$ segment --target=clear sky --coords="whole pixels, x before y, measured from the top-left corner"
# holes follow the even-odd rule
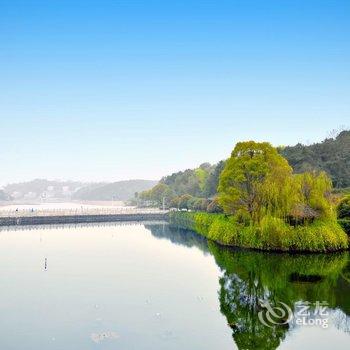
[[[0,113],[1,131],[0,146],[0,184],[35,178],[94,180],[116,180],[132,178],[158,179],[163,175],[179,170],[196,166],[205,161],[215,162],[228,156],[236,141],[251,139],[269,141],[275,145],[320,141],[331,130],[350,123],[350,0],[255,0],[178,0],[174,1],[96,0],[92,1],[58,0],[33,1],[0,0]]]

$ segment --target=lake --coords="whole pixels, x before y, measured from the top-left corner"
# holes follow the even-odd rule
[[[350,261],[348,252],[326,255],[301,255],[273,254],[224,248],[206,240],[194,233],[169,227],[166,223],[74,225],[0,228],[0,321],[1,327],[0,348],[8,350],[61,349],[69,350],[104,349],[183,349],[302,349],[329,349],[336,345],[336,349],[348,349],[350,345]],[[279,313],[284,305],[289,313],[278,319],[269,317],[269,312]],[[298,323],[302,318],[305,324]]]

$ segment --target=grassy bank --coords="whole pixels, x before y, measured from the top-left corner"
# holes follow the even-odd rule
[[[204,236],[221,244],[235,246],[265,250],[297,251],[320,252],[334,251],[347,249],[349,244],[347,235],[339,224],[334,220],[325,220],[319,219],[306,225],[292,226],[286,223],[281,219],[269,216],[265,216],[258,224],[252,224],[245,226],[237,222],[233,216],[229,216],[222,214],[213,214],[198,212],[172,212],[170,215],[170,224],[183,228],[190,229]]]

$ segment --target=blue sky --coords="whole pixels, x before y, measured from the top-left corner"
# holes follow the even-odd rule
[[[245,0],[187,1],[73,1],[34,1],[0,0],[0,117],[1,125],[0,158],[1,163],[0,184],[40,177],[61,179],[100,180],[108,181],[132,178],[158,179],[163,175],[182,169],[196,166],[205,161],[215,162],[228,156],[236,141],[252,139],[269,141],[275,145],[321,141],[331,129],[350,125],[350,2],[333,0],[253,1]]]

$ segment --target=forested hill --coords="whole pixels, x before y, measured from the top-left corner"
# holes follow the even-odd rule
[[[280,153],[287,159],[294,170],[294,172],[299,173],[311,170],[323,170],[327,172],[332,179],[334,187],[340,188],[349,187],[350,185],[350,131],[343,131],[335,138],[329,138],[320,143],[316,143],[308,146],[300,144],[295,146],[291,146],[280,148]]]
[[[194,169],[187,169],[162,178],[158,185],[151,189],[140,194],[138,198],[141,203],[147,203],[151,205],[162,205],[164,200],[166,205],[176,206],[180,206],[190,202],[192,208],[202,208],[212,201],[205,200],[215,198],[220,174],[224,167],[226,161],[222,161],[215,165],[205,163]],[[295,173],[300,173],[313,170],[320,171],[326,171],[331,178],[335,188],[343,188],[350,187],[350,131],[342,131],[337,137],[325,139],[323,142],[310,145],[306,145],[298,144],[294,146],[282,147],[278,148],[279,152],[285,157],[293,168]]]
[[[175,194],[180,195],[189,194],[196,197],[206,197],[206,198],[214,196],[216,193],[220,174],[224,167],[225,162],[222,161],[217,164],[213,165],[206,163],[201,164],[198,168],[194,169],[189,169],[172,174],[161,179],[160,183],[169,186],[173,190]]]
[[[103,201],[116,200],[125,201],[133,198],[135,193],[144,191],[149,189],[156,185],[158,181],[150,180],[127,180],[125,181],[119,181],[117,182],[99,185],[95,185],[84,187],[75,192],[72,197],[73,199],[82,200],[105,200]]]
[[[150,190],[140,193],[137,199],[139,204],[152,206],[155,205],[160,206],[164,204],[168,206],[177,207],[186,207],[187,203],[191,202],[191,208],[202,209],[206,209],[208,205],[211,201],[208,201],[207,198],[212,198],[216,196],[220,173],[224,169],[225,162],[222,161],[215,165],[212,165],[208,163],[204,163],[195,169],[187,169],[162,178],[158,184]]]

